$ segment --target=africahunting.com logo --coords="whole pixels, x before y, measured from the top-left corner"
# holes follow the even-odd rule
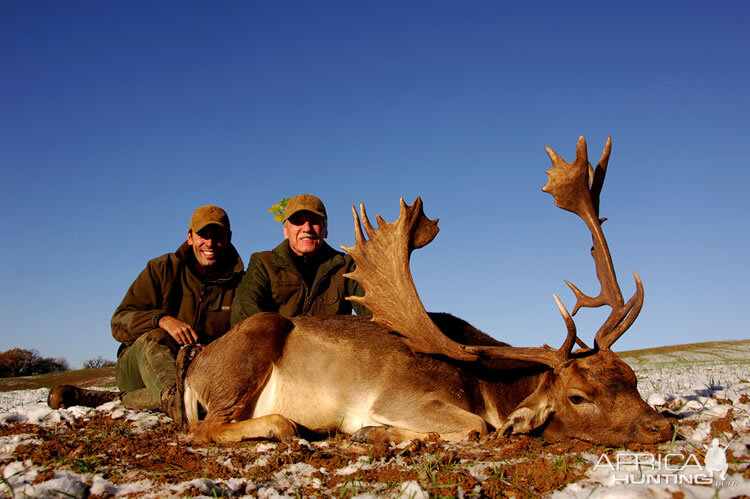
[[[738,484],[726,480],[727,465],[726,450],[732,442],[723,447],[719,445],[719,440],[714,438],[706,450],[703,465],[696,455],[691,453],[686,457],[681,453],[658,454],[631,452],[621,452],[612,457],[602,454],[594,466],[594,471],[610,471],[610,485],[698,485],[731,486]]]

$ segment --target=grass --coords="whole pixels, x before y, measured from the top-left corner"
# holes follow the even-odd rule
[[[4,487],[8,489],[9,495],[9,497],[15,497],[15,494],[14,489],[8,480],[4,477],[0,477],[0,482]]]
[[[50,388],[58,384],[70,384],[82,387],[87,387],[96,386],[107,387],[116,385],[114,367],[104,367],[102,368],[96,368],[76,370],[32,376],[9,378],[0,378],[0,392],[18,390],[26,390],[44,388]]]
[[[750,350],[750,340],[731,340],[727,341],[718,341],[686,344],[616,352],[620,357],[629,362],[632,360],[644,360],[649,361],[648,357],[655,356],[665,356],[694,362],[693,358],[696,354],[714,358],[721,361],[743,360],[744,355],[736,355],[736,351],[746,351]]]

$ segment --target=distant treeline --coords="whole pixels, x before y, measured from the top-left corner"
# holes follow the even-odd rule
[[[59,358],[42,357],[37,350],[33,349],[30,350],[26,349],[14,348],[0,353],[0,378],[28,376],[66,371],[70,369],[67,360]],[[83,365],[86,368],[93,368],[113,366],[115,362],[99,357],[85,361]]]

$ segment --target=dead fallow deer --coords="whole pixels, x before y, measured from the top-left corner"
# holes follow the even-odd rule
[[[535,432],[549,438],[575,437],[602,444],[654,443],[672,436],[671,423],[652,409],[638,395],[634,371],[609,348],[632,324],[643,305],[643,287],[636,273],[636,294],[625,303],[619,288],[598,213],[599,197],[611,149],[610,138],[595,170],[588,162],[585,139],[579,138],[575,162],[568,164],[547,147],[552,164],[544,190],[553,195],[556,205],[581,217],[593,235],[593,257],[602,292],[596,297],[588,296],[568,282],[577,299],[573,314],[583,307],[610,306],[612,312],[596,334],[592,349],[577,340],[575,323],[560,301],[554,296],[567,326],[567,336],[561,347],[516,348],[492,339],[461,320],[446,314],[428,314],[420,301],[408,268],[411,250],[427,245],[438,233],[437,221],[426,218],[419,198],[409,207],[402,200],[399,220],[388,224],[379,217],[377,230],[370,223],[361,205],[361,220],[354,209],[356,246],[343,248],[354,257],[358,268],[348,276],[364,286],[365,296],[348,298],[370,308],[373,320],[352,316],[287,318],[275,313],[262,313],[245,320],[196,355],[184,373],[184,403],[193,441],[235,441],[252,438],[286,438],[297,433],[299,425],[315,432],[345,432],[362,441],[400,441],[437,435],[449,441],[496,429],[505,434]],[[573,353],[576,341],[583,347]]]

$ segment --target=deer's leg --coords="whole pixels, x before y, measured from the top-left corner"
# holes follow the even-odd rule
[[[185,402],[188,421],[194,424],[197,420],[197,404],[201,404],[206,411],[206,419],[225,423],[231,420],[243,420],[250,417],[258,396],[262,390],[272,370],[273,364],[281,355],[287,336],[293,325],[286,318],[274,313],[262,313],[245,320],[238,324],[223,336],[210,344],[194,358],[188,369],[185,382]]]
[[[236,442],[249,439],[275,439],[287,443],[291,437],[297,435],[297,428],[294,422],[280,415],[273,414],[257,418],[240,421],[227,422],[219,419],[208,419],[192,424],[190,430],[192,442],[199,444],[211,442]]]
[[[424,404],[417,405],[413,411],[404,411],[403,405],[393,412],[387,411],[372,414],[372,419],[383,426],[367,426],[362,428],[352,436],[353,440],[371,443],[384,442],[398,443],[407,440],[417,439],[424,440],[434,439],[436,435],[445,440],[460,440],[468,437],[470,433],[477,432],[481,437],[487,433],[487,425],[482,418],[455,405],[437,400],[433,400]]]
[[[428,441],[443,437],[437,433],[433,433],[417,432],[387,425],[381,426],[367,426],[362,428],[352,435],[351,439],[356,442],[372,444],[379,443],[393,443],[395,444],[409,440],[421,440]]]

